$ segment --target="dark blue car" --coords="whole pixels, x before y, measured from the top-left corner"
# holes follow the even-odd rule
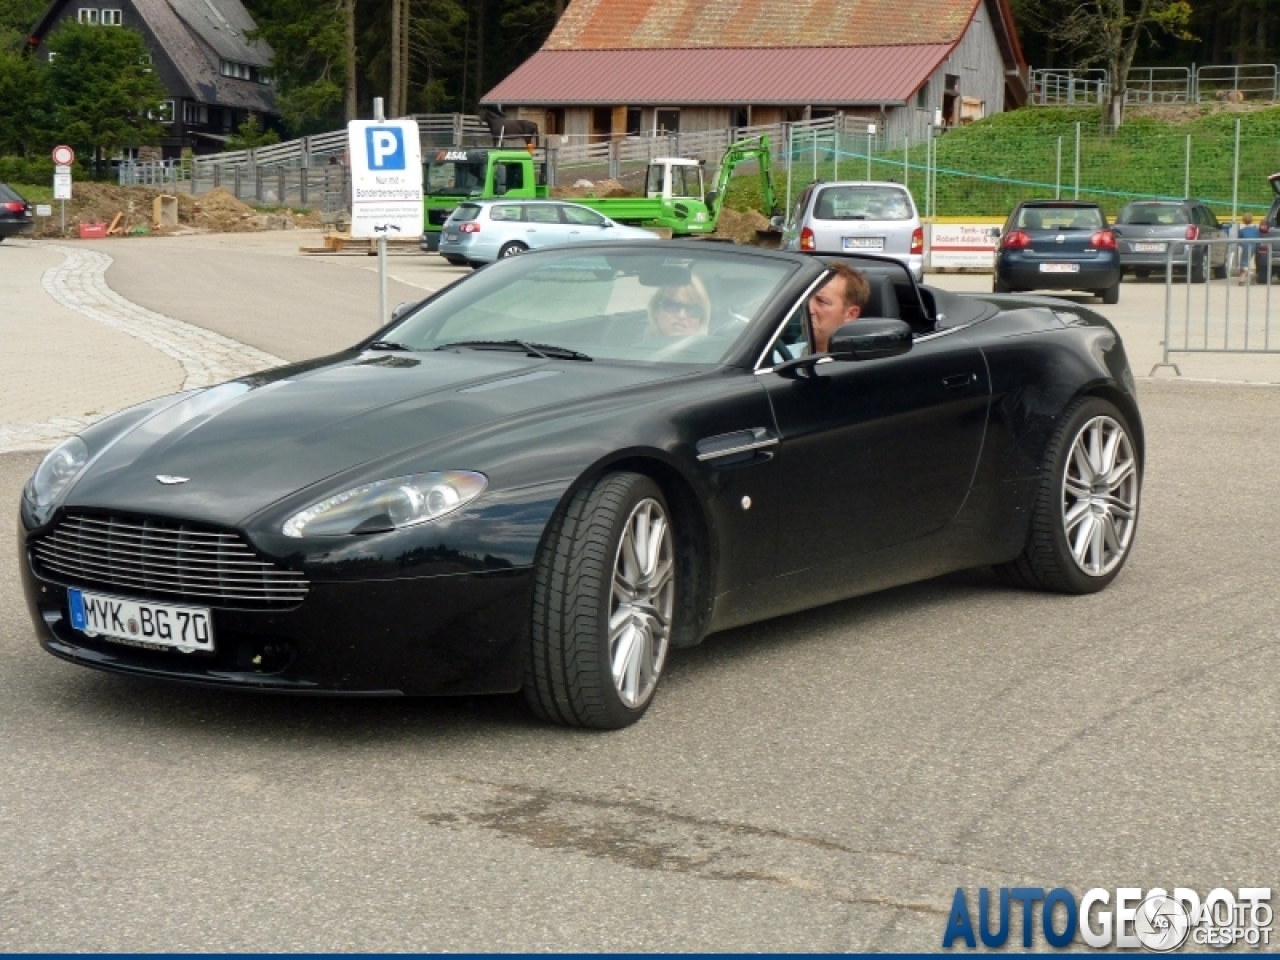
[[[993,287],[995,293],[1035,290],[1066,290],[1096,293],[1107,304],[1118,304],[1122,269],[1115,236],[1108,226],[1105,214],[1095,202],[1051,201],[1025,201],[1015,209],[1003,228],[997,249]]]

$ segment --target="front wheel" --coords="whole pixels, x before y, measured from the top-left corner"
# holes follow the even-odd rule
[[[526,701],[539,718],[566,725],[602,729],[620,729],[640,719],[651,703],[666,660],[676,611],[677,551],[671,515],[661,489],[648,476],[627,472],[608,474],[576,492],[551,525],[536,564],[534,600],[524,682]]]
[[[1028,541],[1020,557],[1000,569],[1018,585],[1071,594],[1085,594],[1102,590],[1116,577],[1129,556],[1138,518],[1141,470],[1134,437],[1125,417],[1113,404],[1098,398],[1082,398],[1068,408],[1045,449],[1041,478],[1032,509]]]
[[[503,245],[499,251],[498,258],[503,259],[519,255],[529,250],[528,246],[520,242],[513,241]]]

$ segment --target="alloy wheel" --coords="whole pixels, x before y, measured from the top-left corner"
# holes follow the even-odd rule
[[[1062,498],[1063,523],[1069,549],[1076,564],[1086,575],[1097,577],[1105,576],[1121,563],[1129,548],[1137,521],[1139,486],[1138,465],[1131,442],[1123,426],[1109,416],[1099,416],[1087,421],[1073,442],[1063,479]]]
[[[616,555],[610,609],[608,650],[614,686],[623,704],[632,709],[642,706],[652,695],[663,668],[671,630],[675,584],[674,551],[669,521],[662,505],[652,498],[645,498],[634,507],[623,530]]]

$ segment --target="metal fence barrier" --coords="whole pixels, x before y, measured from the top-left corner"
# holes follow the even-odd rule
[[[1280,326],[1273,304],[1274,269],[1280,269],[1280,257],[1272,264],[1272,242],[1265,239],[1217,239],[1180,242],[1167,245],[1165,264],[1166,297],[1163,360],[1152,368],[1151,375],[1164,366],[1181,375],[1178,365],[1170,362],[1170,354],[1280,354]],[[1180,276],[1175,281],[1174,270],[1178,268]]]

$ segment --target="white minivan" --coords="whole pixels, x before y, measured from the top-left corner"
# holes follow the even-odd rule
[[[815,182],[805,187],[797,200],[783,234],[782,249],[828,255],[861,254],[890,257],[901,261],[919,282],[923,278],[924,234],[917,208],[909,190],[901,184],[890,181],[846,181],[842,182]]]

